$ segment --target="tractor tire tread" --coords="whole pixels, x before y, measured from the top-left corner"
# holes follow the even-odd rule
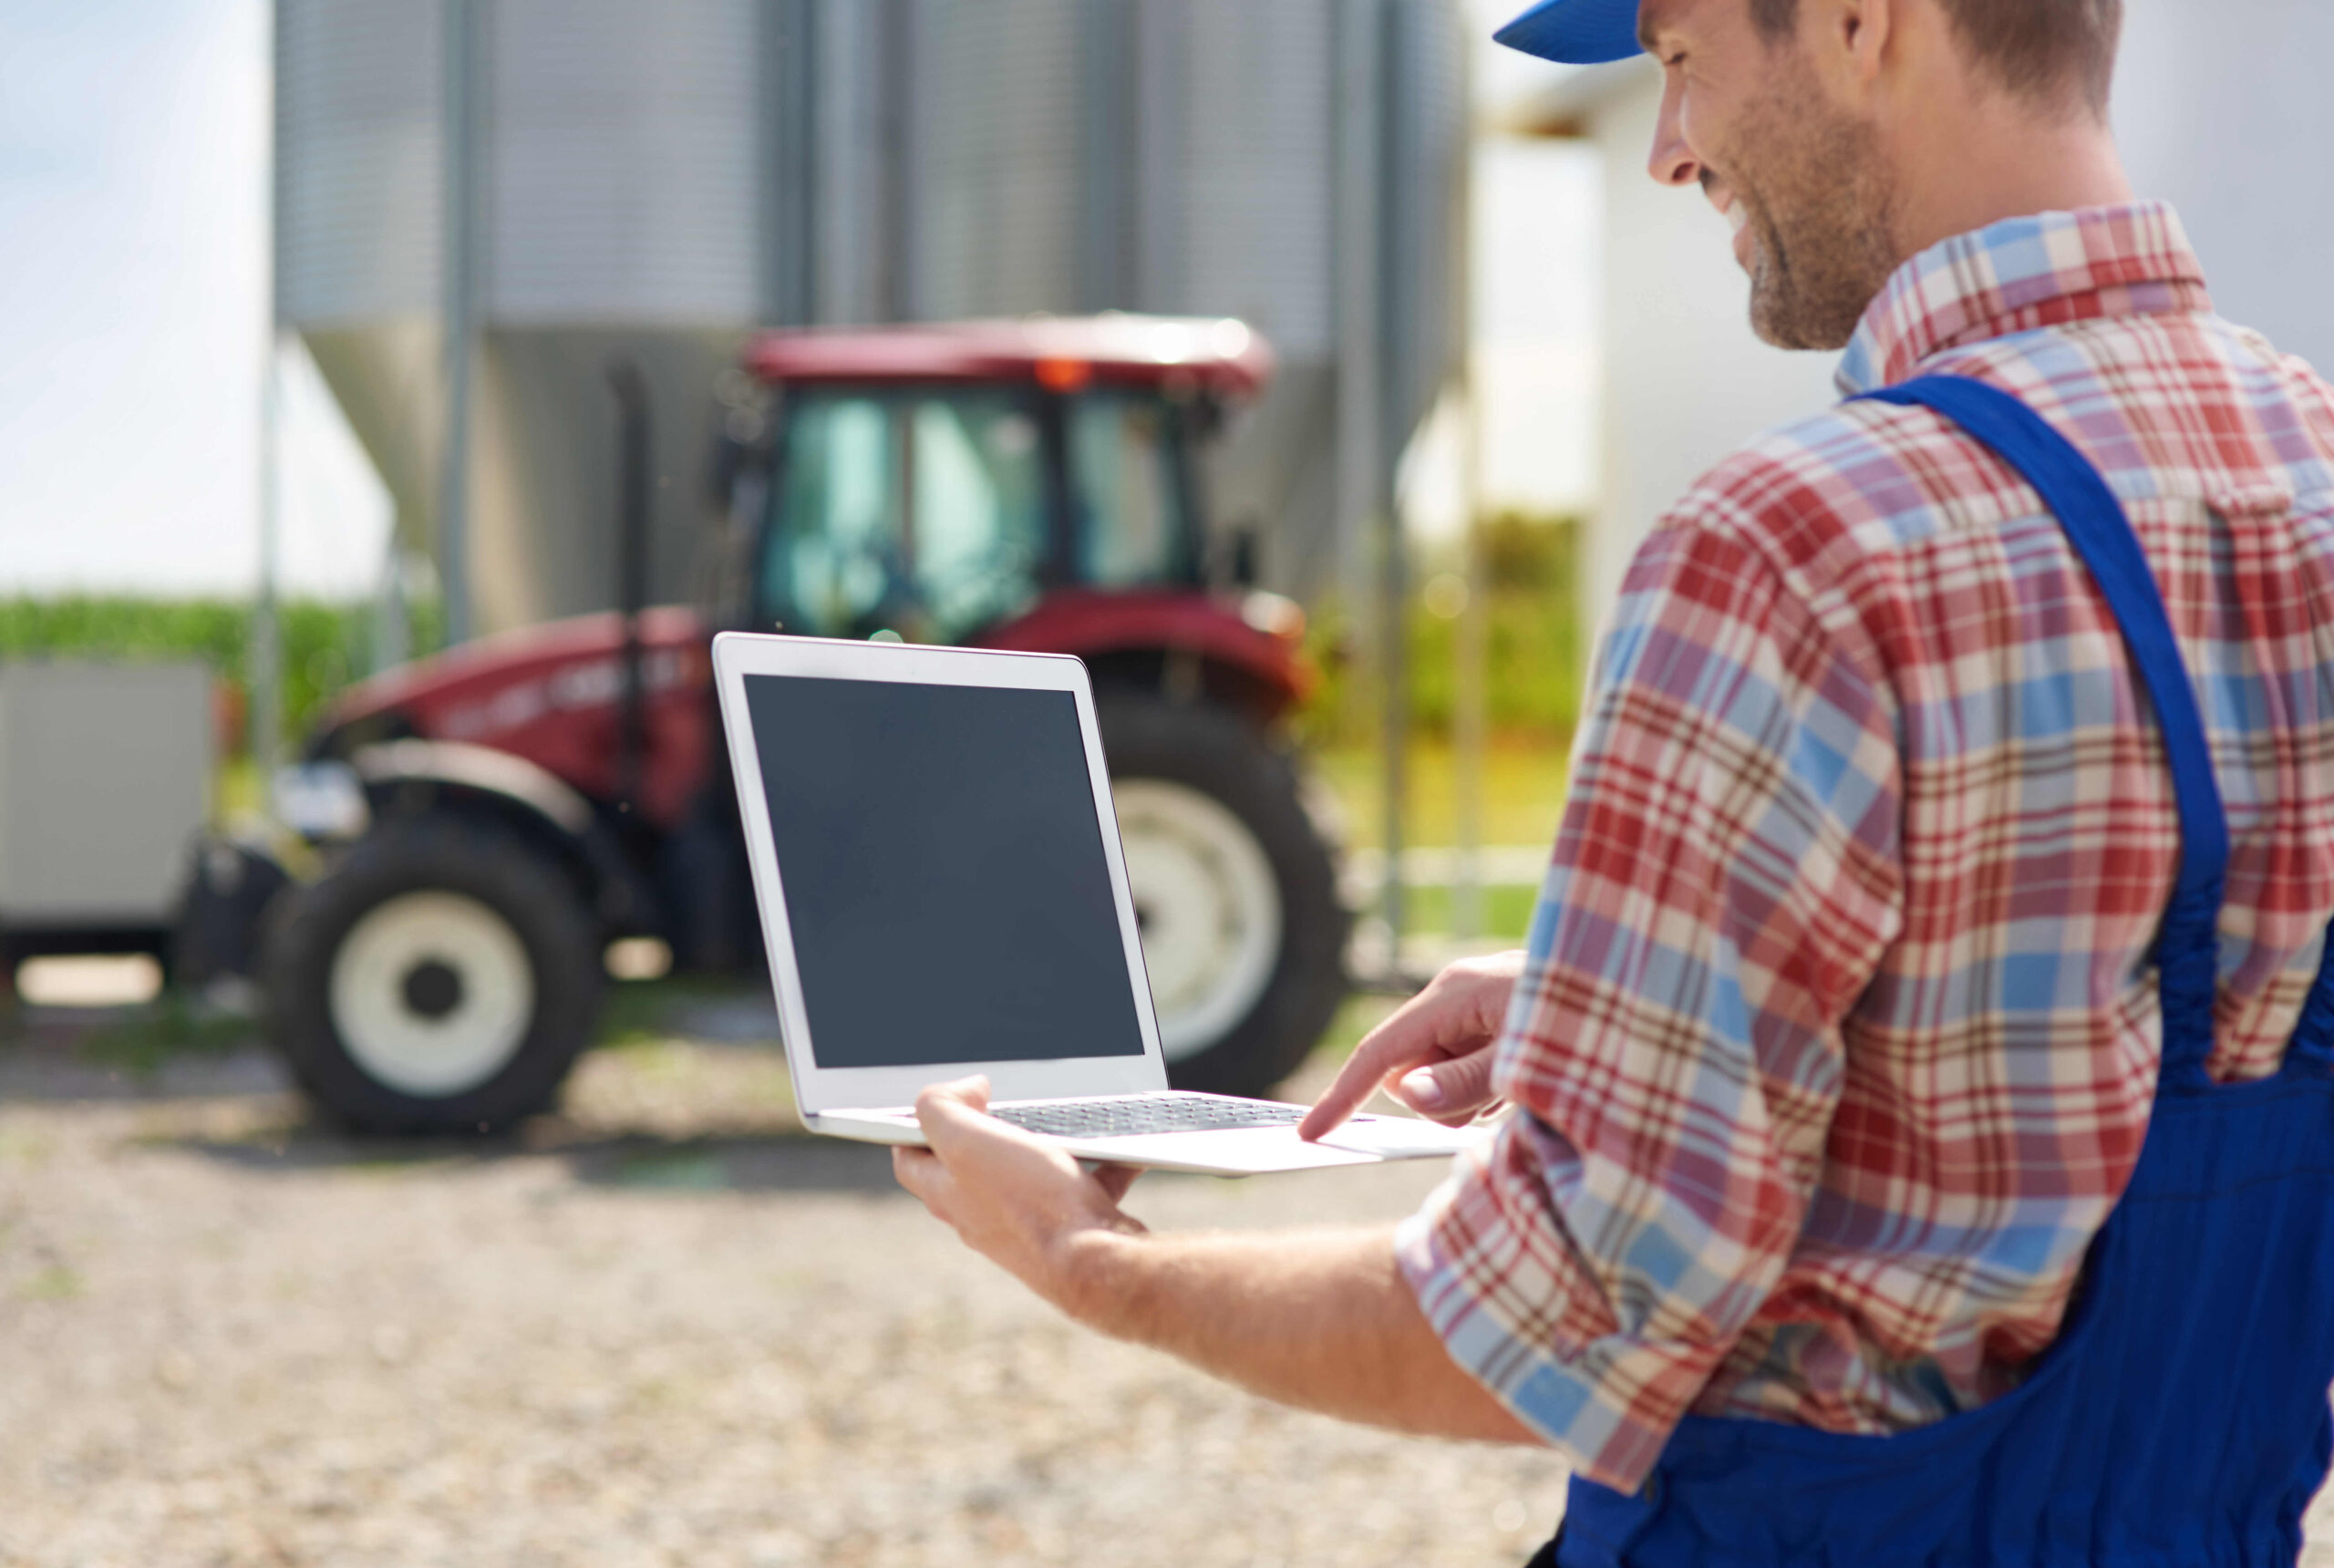
[[[1232,710],[1202,702],[1176,702],[1152,695],[1105,688],[1096,694],[1097,717],[1112,777],[1155,778],[1198,789],[1231,811],[1255,834],[1275,872],[1284,913],[1281,949],[1272,978],[1248,1016],[1204,1050],[1168,1065],[1170,1080],[1177,1088],[1262,1096],[1295,1071],[1327,1028],[1350,989],[1344,954],[1353,919],[1339,893],[1337,856],[1308,801],[1300,763],[1292,752]]]

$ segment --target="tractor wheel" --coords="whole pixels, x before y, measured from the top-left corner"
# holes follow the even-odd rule
[[[389,1134],[472,1133],[496,1130],[547,1107],[593,1029],[601,977],[594,928],[571,880],[522,840],[485,826],[423,818],[388,824],[363,841],[325,877],[277,902],[268,933],[263,971],[270,1035],[312,1101],[353,1130]]]
[[[1218,707],[1105,693],[1098,702],[1098,716],[1166,1065],[1176,1088],[1261,1096],[1294,1070],[1326,1029],[1348,989],[1343,959],[1350,918],[1339,899],[1333,855],[1303,805],[1293,761],[1232,712]]]

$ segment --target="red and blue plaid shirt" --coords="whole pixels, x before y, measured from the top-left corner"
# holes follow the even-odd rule
[[[2177,822],[2161,743],[2105,604],[2035,493],[1998,460],[1927,410],[1848,404],[1756,440],[1719,466],[1665,517],[1635,561],[1608,634],[1521,982],[1496,1050],[1495,1084],[1516,1111],[1398,1233],[1402,1269],[1454,1358],[1594,1480],[1634,1490],[1689,1409],[1874,1433],[1926,1424],[2004,1392],[2056,1335],[2085,1252],[2129,1179],[2145,1131],[2159,1056],[2157,995],[2147,951],[2176,869]],[[2021,396],[2087,451],[2122,498],[2157,574],[2201,700],[2232,831],[2214,1073],[2233,1079],[2273,1071],[2314,972],[2334,899],[2334,393],[2307,366],[2215,315],[2174,213],[2146,203],[2008,222],[1946,242],[1903,265],[1865,315],[1839,375],[1849,394],[1934,371],[1977,377]]]

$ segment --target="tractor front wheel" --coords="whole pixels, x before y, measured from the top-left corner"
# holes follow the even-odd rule
[[[1110,769],[1123,851],[1168,1072],[1176,1088],[1261,1096],[1292,1071],[1325,1031],[1347,990],[1343,954],[1350,919],[1338,898],[1334,858],[1302,803],[1294,762],[1237,716],[1220,707],[1104,692],[1098,697],[1098,717]]]
[[[264,970],[270,1034],[311,1101],[354,1130],[400,1134],[469,1133],[496,1130],[547,1107],[591,1033],[601,980],[594,928],[569,878],[521,839],[483,825],[422,818],[385,825],[358,844],[325,878],[277,902],[266,943]]]

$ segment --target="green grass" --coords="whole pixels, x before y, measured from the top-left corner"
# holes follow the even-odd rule
[[[221,680],[220,719],[230,751],[240,749],[244,737],[243,716],[251,686],[251,605],[242,601],[70,594],[0,597],[0,658],[64,658],[140,660],[192,659],[207,664]],[[279,605],[277,620],[282,662],[280,730],[288,739],[304,735],[322,707],[369,665],[374,612],[370,605],[291,600]],[[438,607],[433,603],[413,610],[408,646],[434,648],[439,639]]]
[[[1485,719],[1492,734],[1554,743],[1560,750],[1575,726],[1587,667],[1588,644],[1578,583],[1581,529],[1573,520],[1508,513],[1487,520],[1482,531],[1486,595],[1483,605]],[[1301,727],[1313,744],[1334,748],[1367,743],[1374,738],[1381,707],[1377,669],[1348,607],[1331,599],[1311,605],[1308,647],[1325,678],[1302,717]],[[1453,730],[1457,708],[1458,644],[1463,619],[1428,608],[1424,586],[1441,575],[1464,575],[1465,564],[1455,549],[1421,550],[1411,564],[1414,591],[1405,623],[1411,724],[1422,738],[1447,739]]]
[[[617,1182],[626,1187],[677,1191],[718,1191],[728,1185],[728,1172],[722,1157],[716,1151],[683,1150],[643,1155],[625,1160],[617,1172]]]
[[[267,804],[266,789],[255,762],[247,752],[221,758],[213,776],[212,812],[215,821],[222,825],[233,824],[261,815]]]
[[[256,1025],[249,1018],[197,1010],[183,994],[167,990],[152,1006],[96,1028],[79,1044],[80,1054],[87,1059],[140,1077],[150,1077],[173,1057],[194,1054],[222,1054],[239,1048],[254,1038]]]
[[[1527,934],[1537,895],[1537,886],[1496,885],[1481,889],[1482,909],[1477,934],[1497,940],[1521,943]],[[1436,884],[1413,885],[1405,890],[1404,923],[1412,933],[1445,933],[1454,929],[1452,919],[1452,889]]]
[[[1366,994],[1348,996],[1311,1055],[1340,1063],[1349,1057],[1363,1037],[1399,1006],[1399,999],[1382,995]]]
[[[1544,846],[1553,840],[1565,790],[1567,758],[1585,685],[1588,640],[1581,622],[1577,577],[1580,530],[1570,521],[1509,514],[1488,520],[1483,530],[1485,575],[1483,705],[1490,740],[1484,750],[1477,805],[1480,843]],[[1308,647],[1325,679],[1296,722],[1315,769],[1340,804],[1349,845],[1374,848],[1383,842],[1382,702],[1374,663],[1337,602],[1315,607]],[[1405,619],[1410,717],[1404,839],[1411,846],[1450,846],[1459,839],[1460,780],[1454,744],[1460,620],[1430,612],[1422,593]],[[1414,575],[1420,584],[1462,569],[1459,560],[1421,555]]]
[[[63,1301],[77,1298],[86,1293],[85,1283],[76,1272],[62,1265],[50,1265],[36,1273],[19,1285],[17,1293],[22,1299],[32,1301]]]
[[[1545,845],[1553,842],[1567,777],[1566,750],[1560,743],[1503,740],[1486,748],[1481,782],[1480,842],[1493,845]],[[1446,742],[1428,740],[1414,744],[1408,755],[1406,841],[1412,846],[1450,846],[1457,841],[1459,778],[1455,750]],[[1382,843],[1383,761],[1376,750],[1358,746],[1325,748],[1311,753],[1311,765],[1337,801],[1350,848],[1377,847]]]
[[[733,976],[712,975],[680,975],[652,980],[610,981],[603,990],[595,1045],[652,1053],[673,1038],[676,1019],[692,1005],[737,997],[745,983]]]

